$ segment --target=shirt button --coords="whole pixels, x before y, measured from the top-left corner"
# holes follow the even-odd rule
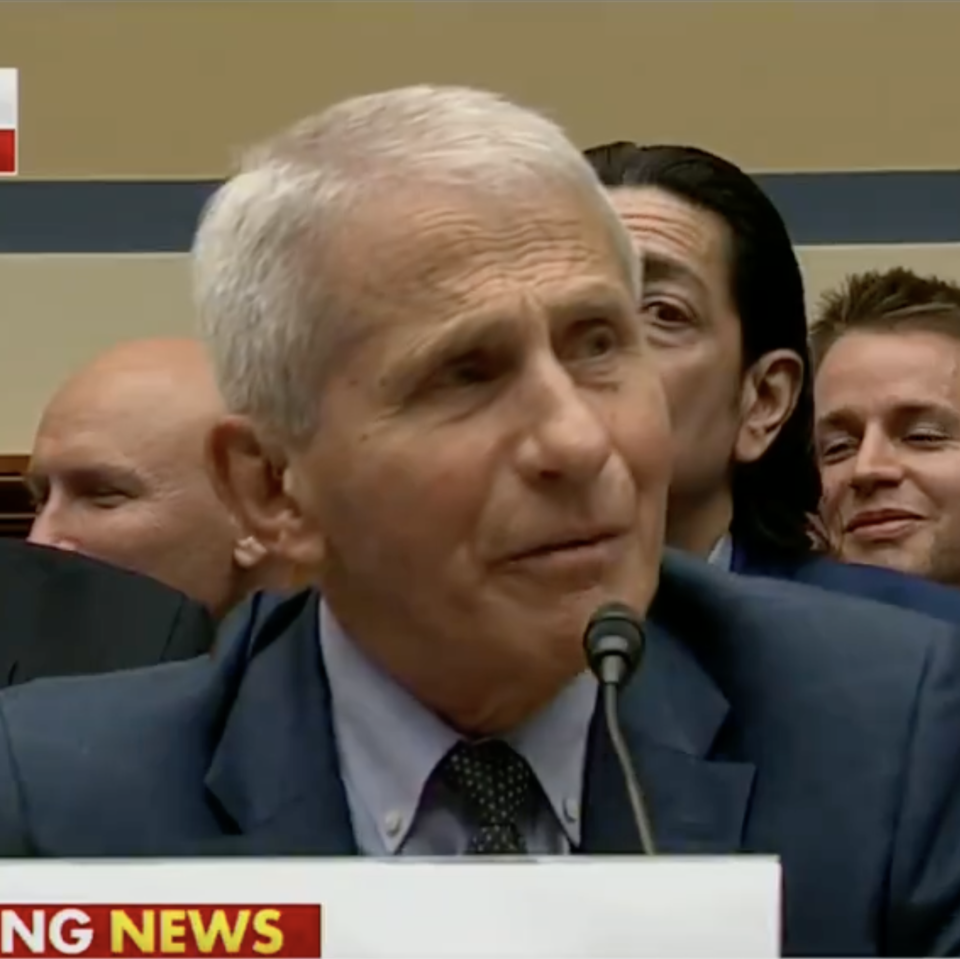
[[[578,821],[580,814],[580,806],[578,801],[571,797],[564,799],[563,808],[564,816],[569,822],[574,823]]]
[[[398,811],[389,811],[384,818],[384,826],[386,831],[389,836],[394,837],[401,831],[403,824],[403,817]]]

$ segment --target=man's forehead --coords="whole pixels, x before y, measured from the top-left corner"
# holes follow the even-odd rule
[[[902,388],[922,391],[952,379],[960,380],[960,339],[933,332],[921,331],[903,331],[863,330],[844,334],[828,349],[821,363],[816,382],[819,388],[859,390],[871,385],[881,390],[891,389],[895,382],[902,384]]]
[[[215,417],[223,412],[223,405],[211,376],[191,369],[145,365],[102,369],[95,364],[73,378],[60,389],[46,410],[59,417],[71,415],[91,421],[141,421],[144,427],[164,429],[166,425],[201,417]]]
[[[843,336],[827,351],[816,378],[815,387],[818,425],[825,427],[851,419],[876,416],[893,417],[909,417],[937,408],[951,407],[960,410],[960,341],[934,334],[917,337],[912,334],[856,332]]]
[[[514,261],[518,253],[547,258],[557,243],[574,245],[582,258],[616,263],[616,248],[609,225],[596,209],[573,191],[544,188],[526,194],[489,194],[450,188],[429,188],[421,193],[408,190],[374,203],[361,204],[350,216],[341,247],[349,258],[351,267],[363,269],[362,277],[373,287],[387,278],[398,283],[437,282],[467,266],[474,267],[485,262],[500,268]]]
[[[34,482],[44,479],[52,481],[73,476],[116,475],[137,473],[141,467],[143,452],[120,441],[114,436],[101,430],[62,430],[58,428],[48,429],[41,428],[36,436],[27,473],[27,479]]]
[[[198,447],[215,418],[214,414],[169,390],[153,391],[144,383],[119,383],[115,381],[98,387],[64,391],[51,403],[40,422],[35,445],[38,453],[85,461],[105,460],[126,461],[149,460],[186,455],[191,448]]]
[[[37,432],[34,445],[33,461],[59,468],[91,467],[101,463],[132,463],[150,456],[162,454],[167,435],[154,431],[149,433],[142,428],[138,429],[134,420],[125,419],[121,412],[111,417],[88,415],[76,411],[59,416],[46,417]]]
[[[658,250],[668,258],[683,262],[694,260],[721,263],[725,261],[729,232],[727,224],[716,214],[657,187],[617,187],[608,191],[611,199],[635,243],[642,250]]]

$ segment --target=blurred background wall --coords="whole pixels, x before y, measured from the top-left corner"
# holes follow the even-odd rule
[[[715,150],[758,174],[786,215],[804,265],[811,299],[851,270],[900,263],[960,280],[960,169],[958,110],[960,5],[934,2],[599,2],[200,2],[22,2],[0,3],[0,65],[20,68],[21,179],[0,183],[0,385],[0,453],[26,451],[40,406],[66,373],[109,344],[140,336],[191,332],[185,253],[199,207],[237,148],[291,120],[347,95],[413,82],[460,83],[492,87],[560,119],[582,147],[616,138],[691,143]]]

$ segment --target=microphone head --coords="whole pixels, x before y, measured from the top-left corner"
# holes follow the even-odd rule
[[[623,684],[633,675],[640,663],[644,650],[645,640],[642,618],[627,605],[612,601],[599,607],[591,617],[584,634],[584,650],[589,667],[601,683]]]

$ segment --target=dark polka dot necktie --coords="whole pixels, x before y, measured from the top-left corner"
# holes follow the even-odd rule
[[[474,829],[466,851],[468,855],[513,855],[526,853],[527,849],[519,824],[521,815],[535,798],[537,786],[533,772],[524,758],[505,742],[498,740],[487,740],[476,743],[460,742],[442,760],[438,772],[445,783],[462,799]]]

